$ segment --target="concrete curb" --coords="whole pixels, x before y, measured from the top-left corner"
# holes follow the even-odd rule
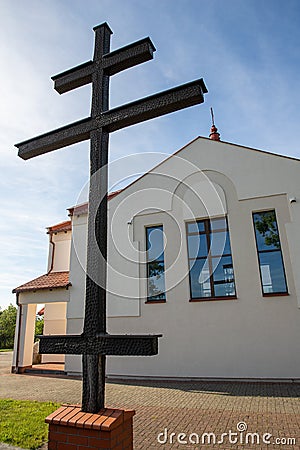
[[[8,445],[9,444],[0,443],[0,450],[25,450],[21,448]]]
[[[11,446],[7,444],[3,443],[0,443],[0,450],[26,450],[24,449],[19,447]],[[38,450],[47,450],[48,447],[47,444],[45,444]]]

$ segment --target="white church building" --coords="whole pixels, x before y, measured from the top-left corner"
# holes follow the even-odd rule
[[[113,334],[160,334],[158,355],[150,357],[107,357],[107,372],[110,377],[186,378],[293,380],[300,379],[300,160],[221,141],[214,126],[210,138],[198,137],[122,190],[111,194],[109,198],[109,232],[107,318],[108,331]],[[37,304],[45,304],[45,321],[44,334],[82,334],[83,328],[88,204],[83,204],[69,209],[70,220],[48,228],[49,240],[48,273],[14,289],[17,297],[18,313],[12,370],[20,373],[32,365],[32,351]],[[42,362],[61,362],[67,374],[81,373],[81,356],[43,355]]]

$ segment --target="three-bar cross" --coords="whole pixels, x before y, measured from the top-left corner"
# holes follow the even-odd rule
[[[92,60],[53,77],[55,89],[61,94],[92,82],[92,101],[90,117],[15,145],[19,150],[18,155],[25,160],[90,138],[90,177],[88,231],[84,328],[82,335],[40,336],[40,352],[54,354],[81,354],[83,362],[83,378],[82,411],[95,413],[104,407],[105,393],[105,363],[106,355],[154,355],[158,353],[158,338],[162,335],[112,335],[106,332],[106,322],[107,228],[108,151],[109,133],[128,126],[203,102],[207,90],[203,80],[201,79],[128,104],[114,109],[109,109],[109,82],[110,76],[153,58],[155,48],[150,39],[146,38],[115,51],[110,52],[110,37],[112,33],[108,25],[104,23],[94,28],[95,34],[94,56]],[[96,282],[91,273],[98,273],[100,278]],[[95,249],[91,243],[96,241],[99,248]]]

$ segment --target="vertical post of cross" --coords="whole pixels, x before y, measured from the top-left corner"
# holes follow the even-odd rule
[[[46,354],[62,354],[83,355],[83,378],[82,411],[90,413],[97,413],[104,407],[105,391],[105,355],[126,356],[140,355],[149,356],[158,354],[158,339],[162,335],[109,335],[106,328],[107,227],[108,151],[109,133],[166,114],[203,102],[207,90],[204,81],[200,79],[122,106],[109,110],[109,77],[122,71],[153,58],[154,46],[148,37],[110,53],[110,37],[112,33],[108,25],[105,23],[94,28],[95,34],[95,45],[93,59],[53,77],[56,91],[62,94],[92,82],[92,99],[91,116],[15,145],[19,150],[18,155],[25,160],[86,140],[90,138],[90,176],[87,255],[85,313],[83,335],[74,335],[40,336],[40,352]]]
[[[107,247],[107,202],[108,180],[108,155],[109,133],[101,127],[91,132],[90,139],[90,176],[89,199],[88,230],[88,242],[94,242],[98,245],[95,247],[88,245],[87,261],[85,307],[85,314],[83,334],[88,338],[95,338],[97,333],[106,333],[106,307]],[[91,117],[96,118],[109,109],[109,75],[105,74],[102,65],[103,55],[110,52],[110,37],[112,32],[106,23],[94,28],[95,34],[95,44],[93,62],[98,65],[98,70],[94,71],[92,78],[92,96]],[[97,413],[104,406],[105,394],[105,370],[106,356],[84,354],[82,357],[83,373],[82,411]]]

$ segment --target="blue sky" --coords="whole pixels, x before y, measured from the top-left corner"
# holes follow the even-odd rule
[[[50,77],[92,58],[94,37],[92,27],[106,21],[114,32],[111,46],[113,50],[149,35],[157,49],[153,60],[112,77],[110,103],[112,107],[203,77],[209,90],[204,104],[116,132],[110,136],[110,159],[114,160],[134,153],[161,152],[170,154],[197,136],[208,136],[210,125],[210,106],[214,107],[216,124],[220,131],[222,140],[300,158],[299,130],[300,8],[299,0],[159,0],[42,0],[0,0],[0,56],[1,60],[0,107],[1,208],[0,235],[0,304],[2,308],[15,301],[11,291],[14,287],[46,272],[48,241],[44,228],[67,219],[66,209],[75,204],[81,190],[88,180],[88,143],[83,143],[26,161],[17,157],[16,143],[88,116],[90,109],[90,87],[81,88],[61,96],[54,91]],[[133,168],[124,166],[124,177]]]

